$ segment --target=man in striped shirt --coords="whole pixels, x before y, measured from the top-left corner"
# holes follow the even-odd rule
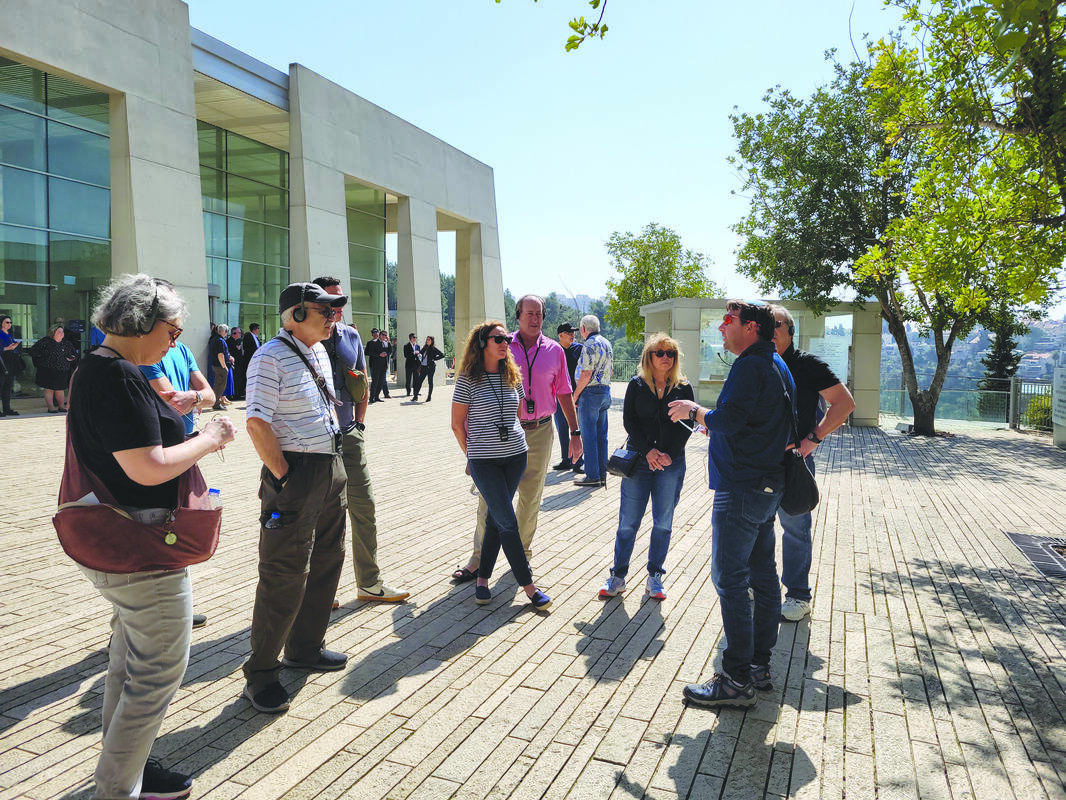
[[[257,350],[249,365],[247,385],[247,431],[264,465],[261,472],[261,529],[259,549],[259,577],[251,626],[251,655],[242,667],[247,681],[244,694],[258,711],[277,714],[289,708],[289,695],[279,680],[281,666],[316,671],[332,671],[344,668],[348,656],[324,649],[324,637],[344,562],[344,535],[347,506],[345,493],[346,475],[340,452],[341,432],[336,412],[331,364],[321,342],[330,336],[335,320],[348,297],[331,295],[313,283],[290,284],[280,295],[279,310],[284,331]]]

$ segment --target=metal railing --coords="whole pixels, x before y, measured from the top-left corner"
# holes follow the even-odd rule
[[[1052,430],[1051,410],[1052,394],[1052,383],[1042,381],[1027,381],[1013,377],[1009,391],[965,390],[945,390],[941,392],[936,411],[936,418],[1007,424],[1013,429]],[[906,390],[888,390],[881,388],[880,411],[884,413],[904,417],[913,416],[913,410]]]

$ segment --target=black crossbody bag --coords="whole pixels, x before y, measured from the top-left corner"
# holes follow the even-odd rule
[[[811,512],[820,502],[819,490],[814,476],[808,468],[798,449],[799,441],[795,405],[782,374],[775,362],[774,367],[781,382],[788,411],[791,430],[791,440],[796,447],[784,451],[783,464],[785,475],[785,486],[780,506],[784,512],[792,516]]]

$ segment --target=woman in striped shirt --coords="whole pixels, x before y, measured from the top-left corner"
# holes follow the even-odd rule
[[[476,603],[487,604],[492,598],[487,584],[502,546],[513,575],[523,588],[531,604],[540,611],[549,608],[552,600],[533,584],[532,575],[520,537],[512,500],[525,469],[527,446],[524,433],[517,416],[519,404],[524,397],[521,374],[510,350],[511,339],[500,321],[486,321],[471,331],[454,389],[451,428],[468,460],[467,469],[486,504],[488,512],[475,592]]]

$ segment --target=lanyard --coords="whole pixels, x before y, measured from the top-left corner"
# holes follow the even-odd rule
[[[522,348],[525,359],[527,363],[528,381],[528,390],[526,390],[526,396],[528,400],[534,400],[532,386],[533,380],[533,367],[537,359],[541,347],[539,334],[538,336],[533,358],[531,363],[529,358],[528,351],[521,339],[520,334],[515,333]]]

